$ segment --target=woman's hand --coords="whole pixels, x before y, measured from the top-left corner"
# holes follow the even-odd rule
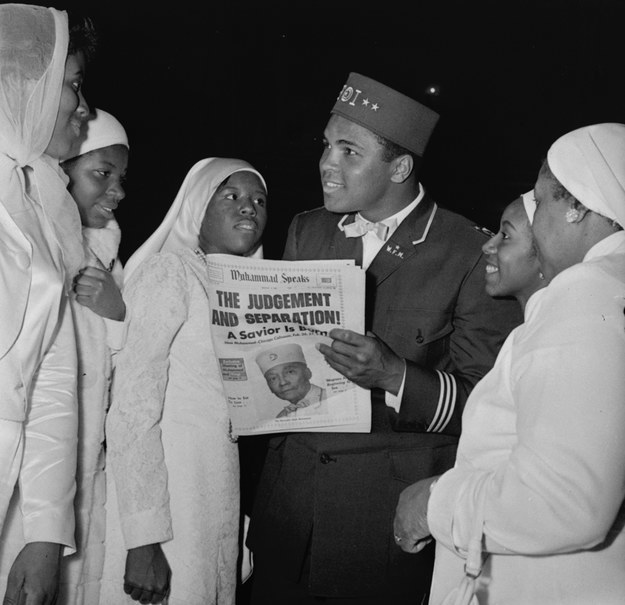
[[[152,603],[153,604],[160,603],[168,596],[170,587],[171,570],[160,545],[156,543],[142,546],[128,550],[124,578],[124,591],[134,600],[144,604]]]
[[[404,551],[410,553],[419,553],[431,540],[430,532],[427,521],[427,509],[432,486],[438,477],[431,477],[412,484],[404,489],[400,495],[393,526],[394,535],[396,544]]]
[[[58,589],[59,571],[62,548],[60,544],[45,542],[33,542],[25,545],[14,561],[8,576],[6,590],[3,601],[3,605],[51,605],[56,602]]]
[[[121,293],[110,272],[100,268],[88,266],[80,270],[74,279],[73,289],[76,294],[76,299],[78,303],[88,308],[101,317],[119,321],[124,321],[126,309]]]

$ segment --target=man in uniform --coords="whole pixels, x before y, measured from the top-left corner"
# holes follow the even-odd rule
[[[516,301],[491,299],[484,291],[485,262],[480,250],[487,237],[468,219],[438,206],[423,189],[418,177],[420,162],[439,115],[403,94],[363,75],[351,72],[335,104],[324,132],[324,150],[319,163],[325,206],[296,215],[290,227],[284,255],[287,260],[355,258],[367,270],[366,335],[342,329],[331,330],[332,345],[319,348],[331,366],[358,385],[371,390],[372,427],[371,434],[322,433],[292,433],[271,438],[256,497],[247,544],[254,553],[255,567],[252,603],[305,603],[320,602],[380,605],[427,602],[434,548],[425,541],[419,554],[405,554],[394,541],[392,522],[399,494],[408,484],[451,468],[454,462],[463,406],[474,384],[489,370],[506,335],[523,319]]]

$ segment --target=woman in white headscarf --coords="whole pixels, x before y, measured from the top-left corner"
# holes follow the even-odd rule
[[[525,323],[514,330],[502,348],[492,371],[477,385],[466,405],[456,467],[441,476],[409,486],[399,504],[394,528],[402,549],[413,553],[430,534],[438,541],[430,603],[468,603],[471,597],[488,604],[611,605],[625,604],[625,505],[625,440],[622,435],[625,424],[625,231],[625,124],[599,124],[575,130],[559,138],[550,148],[534,188],[537,206],[532,227],[541,268],[548,286],[532,296],[525,309]],[[461,584],[452,598],[449,593]]]
[[[126,131],[116,118],[100,108],[83,126],[84,132],[69,159],[61,164],[70,180],[68,188],[78,208],[82,224],[85,264],[74,279],[74,295],[70,298],[78,348],[78,388],[79,432],[77,474],[77,491],[75,500],[77,553],[63,560],[58,605],[98,604],[105,549],[105,506],[106,496],[104,430],[105,416],[109,406],[109,396],[115,354],[122,348],[125,336],[125,305],[121,295],[123,283],[123,268],[118,256],[121,232],[113,213],[125,195],[122,183],[126,175],[129,147]]]
[[[108,458],[112,466],[125,545],[128,552],[111,588],[108,572],[102,598],[105,603],[165,601],[171,605],[235,604],[239,517],[239,478],[238,451],[231,434],[227,406],[211,338],[205,254],[218,253],[260,257],[261,238],[266,222],[266,185],[261,175],[245,161],[212,157],[199,162],[190,171],[162,224],[126,263],[124,297],[129,309],[127,344],[118,356],[110,413],[107,420]]]
[[[2,302],[0,313],[0,476],[0,592],[13,602],[50,603],[56,594],[59,559],[63,548],[74,548],[74,521],[73,508],[77,413],[75,404],[76,348],[67,295],[72,278],[82,263],[80,220],[75,206],[66,189],[67,180],[57,164],[67,156],[89,110],[80,91],[85,69],[85,52],[72,46],[66,13],[49,8],[5,3],[0,8],[0,295]]]

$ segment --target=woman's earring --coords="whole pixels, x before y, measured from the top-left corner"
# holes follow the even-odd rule
[[[544,274],[541,272],[543,271],[539,272],[539,278],[540,280],[544,280],[545,278]]]
[[[566,213],[565,218],[568,223],[572,223],[578,221],[580,215],[579,211],[573,208],[570,208]]]

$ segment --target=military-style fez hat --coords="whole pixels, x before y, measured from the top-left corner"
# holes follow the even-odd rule
[[[346,118],[362,126],[421,157],[424,153],[425,149],[439,117],[435,111],[408,97],[368,77],[352,72],[342,89],[331,112]]]

